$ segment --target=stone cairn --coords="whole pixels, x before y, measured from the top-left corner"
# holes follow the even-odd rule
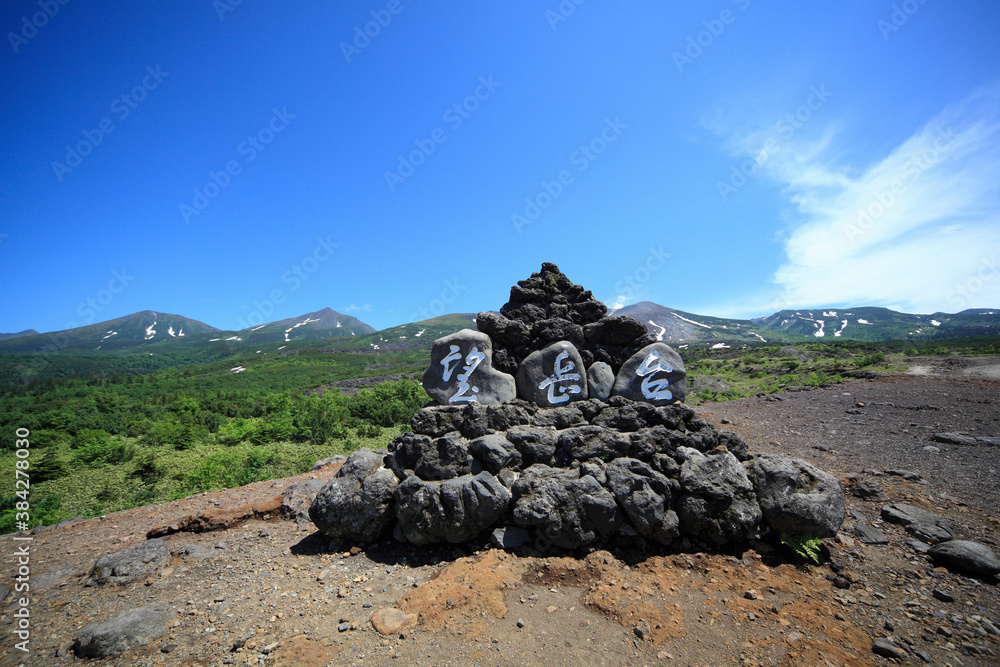
[[[771,532],[824,538],[835,535],[844,520],[845,501],[839,480],[804,461],[772,455],[751,455],[736,434],[715,430],[683,403],[686,387],[684,363],[674,350],[652,338],[641,323],[626,317],[606,316],[607,308],[549,263],[513,288],[500,313],[478,313],[476,331],[466,329],[435,341],[422,385],[435,402],[412,416],[411,431],[396,437],[384,455],[365,449],[352,453],[337,475],[322,488],[310,508],[310,518],[324,533],[348,543],[365,544],[388,536],[417,545],[474,541],[489,533],[494,545],[509,548],[529,545],[536,550],[593,548],[625,543],[676,551],[744,544]]]

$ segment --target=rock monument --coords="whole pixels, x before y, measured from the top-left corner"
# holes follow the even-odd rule
[[[476,331],[466,329],[435,341],[422,385],[435,402],[413,415],[410,431],[395,438],[384,457],[365,449],[352,454],[340,472],[322,488],[309,511],[312,521],[325,533],[347,542],[368,543],[389,535],[412,544],[461,543],[490,535],[495,545],[514,548],[527,544],[538,550],[594,548],[625,540],[677,551],[751,542],[768,531],[823,537],[835,535],[844,519],[845,503],[839,480],[804,461],[771,455],[750,456],[744,443],[733,433],[715,430],[685,405],[686,375],[683,361],[672,348],[651,338],[642,324],[628,317],[607,316],[607,308],[549,263],[511,289],[510,301],[496,313],[478,313]]]

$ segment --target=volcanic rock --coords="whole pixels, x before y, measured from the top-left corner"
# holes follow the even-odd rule
[[[163,540],[157,538],[136,544],[116,552],[111,552],[100,557],[93,566],[86,582],[87,586],[111,583],[122,585],[157,571],[168,563],[170,558],[169,551]]]
[[[395,473],[382,466],[382,458],[367,448],[352,453],[334,478],[330,479],[319,492],[309,509],[309,516],[317,527],[324,533],[350,542],[367,543],[378,539],[389,527],[393,518],[393,493],[399,483]]]
[[[757,491],[757,496],[765,522],[773,530],[779,533],[808,535],[820,538],[835,536],[845,517],[845,498],[840,482],[833,476],[802,460],[767,454],[762,454],[744,464],[749,478]]]
[[[476,402],[482,404],[499,404],[512,400],[516,394],[514,379],[511,375],[493,369],[493,346],[489,336],[466,328],[453,334],[440,338],[434,342],[431,354],[431,365],[424,374],[422,383],[426,392],[440,404],[446,405]]]
[[[645,401],[658,405],[668,405],[676,401],[683,401],[686,394],[686,371],[680,356],[670,347],[662,343],[654,343],[641,349],[623,364],[616,377],[612,394],[638,401]]]
[[[517,368],[516,383],[518,397],[542,407],[554,407],[571,401],[588,399],[587,375],[580,355],[573,343],[563,340],[549,345],[528,355]]]

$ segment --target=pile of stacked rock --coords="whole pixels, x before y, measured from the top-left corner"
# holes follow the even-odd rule
[[[494,543],[513,548],[529,542],[535,548],[594,548],[624,538],[674,549],[700,548],[752,541],[765,531],[825,537],[835,535],[844,519],[844,499],[839,480],[803,461],[770,455],[749,456],[745,444],[732,433],[715,430],[683,403],[687,378],[682,360],[669,346],[653,341],[643,325],[627,317],[606,317],[606,307],[550,264],[543,264],[541,271],[511,289],[511,299],[499,312],[477,315],[478,332],[466,329],[435,341],[422,385],[437,404],[422,408],[411,420],[412,431],[395,438],[384,456],[365,450],[353,453],[336,477],[320,490],[309,514],[320,530],[347,542],[367,544],[391,533],[399,540],[417,544],[467,542],[491,531]]]

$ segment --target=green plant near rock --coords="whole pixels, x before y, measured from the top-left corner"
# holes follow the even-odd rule
[[[819,565],[819,561],[821,541],[816,537],[809,535],[783,533],[779,536],[782,544],[788,547],[805,560],[809,560]]]

